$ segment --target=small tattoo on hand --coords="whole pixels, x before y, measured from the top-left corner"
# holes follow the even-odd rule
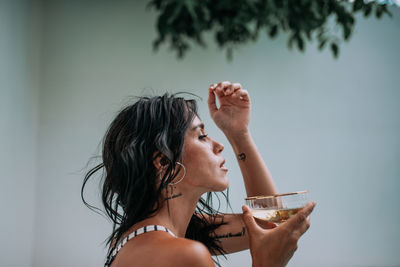
[[[246,154],[245,153],[242,153],[238,154],[238,159],[244,161],[245,161],[246,157]]]

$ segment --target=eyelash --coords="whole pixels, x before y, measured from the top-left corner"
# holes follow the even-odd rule
[[[201,135],[200,134],[199,139],[202,140],[208,136],[207,134],[203,134],[205,135]]]

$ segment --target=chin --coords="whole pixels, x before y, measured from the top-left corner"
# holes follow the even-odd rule
[[[220,182],[219,184],[215,186],[214,190],[211,191],[218,192],[223,191],[227,189],[229,185],[229,179],[225,176]]]

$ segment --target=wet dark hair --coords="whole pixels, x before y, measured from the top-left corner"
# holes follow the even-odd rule
[[[87,172],[81,190],[81,196],[84,203],[91,209],[95,208],[86,202],[83,194],[85,186],[89,179],[100,170],[103,170],[102,189],[102,201],[106,214],[111,220],[113,224],[113,230],[106,243],[116,245],[124,233],[135,224],[156,214],[164,203],[160,198],[163,190],[168,190],[168,184],[173,181],[179,171],[174,172],[176,162],[181,160],[185,134],[197,113],[197,105],[195,100],[186,100],[176,94],[164,94],[163,96],[153,97],[140,97],[137,102],[122,109],[113,121],[107,131],[103,140],[102,162]],[[214,230],[224,223],[215,223],[216,215],[220,212],[212,207],[212,193],[208,192],[206,198],[200,199],[188,226],[185,237],[202,242],[213,255],[224,255],[224,252],[215,236]],[[157,157],[161,157],[161,164],[166,165],[165,174],[159,183],[158,171],[153,162]],[[205,214],[211,215],[212,221],[206,219]]]

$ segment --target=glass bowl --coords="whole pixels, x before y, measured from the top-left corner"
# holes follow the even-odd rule
[[[308,197],[308,191],[300,191],[294,192],[281,194],[277,194],[272,196],[257,196],[249,197],[245,199],[245,203],[251,211],[254,217],[261,220],[270,222],[278,225],[286,221],[300,210],[309,202]]]

